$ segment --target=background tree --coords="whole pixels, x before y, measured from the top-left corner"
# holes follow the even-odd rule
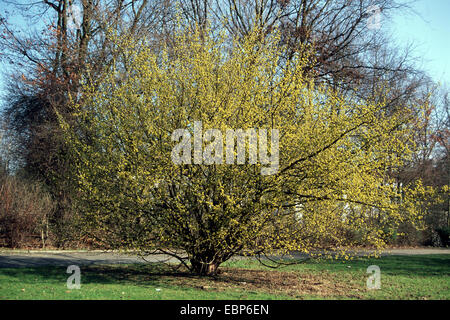
[[[8,135],[14,136],[15,146],[9,150],[19,168],[23,170],[29,178],[43,181],[57,203],[57,207],[51,220],[55,237],[55,245],[60,246],[80,237],[73,234],[71,200],[67,184],[67,158],[55,111],[69,118],[72,111],[68,103],[68,96],[79,94],[79,80],[88,74],[92,78],[101,77],[103,70],[114,58],[111,54],[110,41],[106,36],[106,31],[111,28],[125,34],[138,35],[159,23],[159,1],[103,1],[87,0],[73,1],[69,0],[57,1],[50,0],[37,2],[21,1],[10,1],[9,10],[20,10],[23,22],[20,26],[8,20],[9,16],[14,16],[12,12],[4,12],[0,18],[2,58],[4,63],[9,63],[11,69],[5,106],[3,114],[8,124]]]

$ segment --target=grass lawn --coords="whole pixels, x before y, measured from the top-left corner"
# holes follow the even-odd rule
[[[8,268],[0,269],[0,300],[9,299],[450,299],[450,255],[418,255],[416,256],[388,256],[377,259],[358,258],[351,261],[310,261],[277,269],[270,269],[253,260],[243,260],[228,262],[223,265],[220,274],[215,278],[202,278],[183,272],[175,272],[163,264],[86,266],[81,266],[81,289],[67,290],[66,282],[69,275],[64,267]],[[369,265],[378,265],[381,270],[381,290],[366,290],[366,281],[369,275],[365,271]]]

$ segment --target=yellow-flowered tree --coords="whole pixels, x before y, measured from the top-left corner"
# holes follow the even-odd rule
[[[381,98],[374,100],[342,95],[327,86],[310,81],[303,71],[311,56],[299,55],[288,61],[284,61],[278,36],[262,37],[257,29],[244,38],[231,40],[206,30],[198,31],[181,27],[171,46],[156,52],[144,39],[116,39],[117,52],[109,70],[99,82],[86,81],[82,93],[73,99],[74,118],[69,122],[61,120],[71,157],[76,204],[86,231],[106,247],[139,250],[144,253],[164,253],[174,256],[198,274],[215,274],[220,264],[239,253],[252,255],[288,253],[294,251],[317,254],[330,250],[347,254],[344,250],[356,244],[382,248],[388,231],[404,220],[419,221],[422,213],[413,198],[424,189],[418,185],[395,188],[387,173],[400,165],[410,153],[408,125],[411,115],[407,108],[388,109]]]

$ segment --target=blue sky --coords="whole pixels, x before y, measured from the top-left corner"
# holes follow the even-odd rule
[[[406,13],[401,15],[393,16],[392,21],[386,26],[389,30],[398,44],[403,46],[413,42],[415,56],[419,57],[418,65],[428,72],[435,81],[446,82],[450,87],[450,0],[419,0],[410,5],[414,12]]]
[[[418,58],[417,63],[418,67],[428,72],[435,81],[439,81],[450,86],[450,0],[418,0],[411,4],[412,9],[411,12],[393,16],[391,21],[381,21],[382,28],[391,33],[396,44],[402,47],[410,44],[414,44],[414,55]],[[0,63],[0,100],[4,90],[4,83],[1,73],[4,67]],[[5,3],[0,0],[0,14],[4,14]]]

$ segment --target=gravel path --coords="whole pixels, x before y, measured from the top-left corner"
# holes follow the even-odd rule
[[[67,266],[72,264],[77,265],[108,264],[124,264],[167,261],[168,257],[163,255],[151,256],[145,258],[145,260],[135,254],[127,254],[110,252],[94,251],[33,251],[29,252],[25,251],[6,251],[0,251],[0,268],[48,266]],[[434,254],[450,254],[450,249],[442,248],[418,248],[416,249],[392,249],[385,252],[384,255],[411,255]],[[168,259],[171,261],[177,261],[173,259]]]

